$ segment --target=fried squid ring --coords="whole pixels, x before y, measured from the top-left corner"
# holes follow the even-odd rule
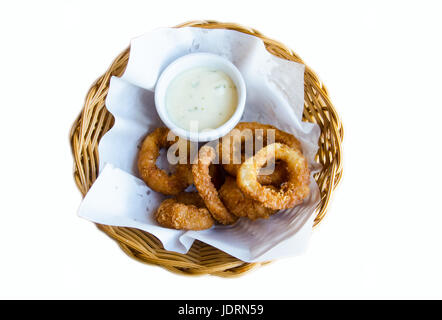
[[[182,191],[192,183],[191,166],[190,164],[179,164],[177,165],[174,173],[169,175],[167,172],[157,167],[156,162],[161,148],[167,148],[177,141],[168,141],[169,129],[162,127],[156,129],[147,136],[144,140],[138,155],[138,168],[140,176],[150,188],[155,191],[160,192],[166,195],[175,195]]]
[[[236,176],[240,166],[245,160],[245,155],[242,151],[240,163],[236,163],[239,159],[234,160],[233,156],[239,153],[237,149],[239,146],[238,142],[242,143],[249,139],[262,139],[262,145],[265,146],[267,139],[268,130],[274,130],[274,137],[276,142],[284,144],[294,149],[301,150],[301,144],[294,136],[271,125],[258,123],[259,122],[241,122],[229,133],[222,139],[230,139],[228,147],[222,147],[222,143],[219,149],[223,160],[223,167],[231,176]],[[279,163],[275,163],[274,172],[270,174],[258,174],[258,181],[262,184],[268,184],[279,185],[286,180],[283,179],[287,176],[287,171],[285,166]],[[252,136],[246,135],[251,132]]]
[[[226,181],[222,186],[219,191],[219,195],[224,204],[230,211],[232,213],[238,217],[247,217],[252,220],[260,218],[266,219],[277,211],[264,206],[259,202],[252,199],[246,196],[238,187],[235,179],[231,177],[226,177]],[[275,187],[269,186],[273,189]]]
[[[260,202],[265,206],[272,209],[282,209],[291,208],[302,202],[304,198],[308,196],[309,192],[309,171],[307,161],[300,151],[279,143],[274,143],[263,148],[252,157],[248,159],[241,165],[237,175],[237,182],[238,186],[246,195],[255,200]],[[264,164],[273,158],[281,160],[286,163],[288,170],[288,181],[283,183],[280,188],[276,190],[262,185],[257,181],[257,176],[260,169]]]
[[[197,163],[193,164],[192,169],[194,182],[195,186],[203,200],[206,206],[212,215],[214,219],[223,224],[231,224],[237,220],[237,217],[229,212],[220,199],[218,192],[211,180],[211,177],[209,173],[209,166],[216,157],[216,153],[214,148],[208,145],[205,145],[199,150]]]
[[[167,199],[162,202],[155,213],[155,218],[161,226],[181,230],[204,230],[212,227],[214,223],[212,216],[206,208],[199,207],[200,202],[197,197],[198,193],[185,193],[180,195],[182,202],[181,202],[176,198]]]

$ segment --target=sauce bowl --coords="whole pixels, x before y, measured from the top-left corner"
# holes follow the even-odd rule
[[[229,60],[217,55],[209,53],[193,53],[180,57],[167,66],[161,74],[155,87],[155,101],[156,109],[161,119],[167,127],[177,135],[188,140],[200,142],[215,140],[225,135],[233,129],[240,120],[244,111],[246,96],[246,88],[244,80],[240,72]],[[203,130],[199,132],[187,130],[180,127],[172,121],[166,107],[166,97],[169,86],[176,77],[186,71],[200,67],[212,68],[223,72],[228,75],[236,87],[237,95],[237,105],[235,110],[231,117],[224,123],[216,128]],[[213,117],[218,116],[213,113]]]

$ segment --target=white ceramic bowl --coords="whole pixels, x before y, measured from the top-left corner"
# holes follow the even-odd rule
[[[246,96],[246,88],[244,80],[238,69],[228,60],[218,55],[207,53],[192,53],[179,58],[167,66],[158,79],[155,89],[155,101],[156,109],[161,119],[169,129],[179,136],[192,141],[211,141],[219,138],[231,131],[240,120],[244,111]],[[192,132],[177,126],[169,117],[166,107],[166,93],[170,83],[178,75],[185,71],[197,67],[210,67],[225,72],[232,80],[236,86],[238,97],[238,104],[234,113],[230,119],[222,125],[215,129],[205,130],[201,132]]]

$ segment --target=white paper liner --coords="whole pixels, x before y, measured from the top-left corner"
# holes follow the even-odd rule
[[[148,232],[158,237],[167,250],[183,253],[187,252],[196,238],[246,262],[264,261],[301,254],[307,246],[311,233],[314,217],[313,213],[320,200],[320,193],[315,181],[311,176],[311,194],[302,204],[291,209],[283,210],[267,219],[253,221],[243,218],[231,226],[218,225],[203,231],[181,231],[160,227],[153,218],[154,211],[166,197],[149,189],[139,177],[136,163],[139,147],[147,133],[163,125],[155,110],[153,90],[157,79],[165,67],[176,58],[192,52],[208,52],[224,56],[234,63],[243,75],[247,89],[246,106],[242,121],[256,121],[273,125],[282,130],[292,133],[301,141],[303,150],[313,174],[319,165],[313,161],[317,152],[320,130],[317,125],[301,121],[304,104],[304,65],[277,58],[266,50],[262,41],[255,37],[231,30],[213,30],[194,28],[175,29],[165,28],[156,30],[133,40],[127,69],[121,78],[112,77],[105,107],[115,116],[115,123],[111,130],[103,136],[99,144],[100,174],[80,206],[79,216],[98,223],[116,226],[134,227]]]

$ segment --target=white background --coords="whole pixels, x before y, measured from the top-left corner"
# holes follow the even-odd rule
[[[442,57],[440,5],[438,1],[207,1],[9,1],[0,3],[0,103],[1,175],[0,218],[0,298],[61,298],[220,299],[401,298],[442,298],[442,211],[440,202],[442,101],[441,92]],[[313,234],[311,243],[305,255],[271,263],[239,278],[227,279],[212,276],[190,277],[176,275],[158,267],[142,264],[127,257],[113,241],[89,222],[79,218],[75,214],[82,198],[72,179],[73,162],[69,142],[69,129],[81,109],[88,88],[107,68],[115,56],[128,46],[130,39],[158,27],[167,27],[198,18],[240,23],[252,27],[292,48],[323,80],[344,123],[344,177],[333,198],[327,216]]]

